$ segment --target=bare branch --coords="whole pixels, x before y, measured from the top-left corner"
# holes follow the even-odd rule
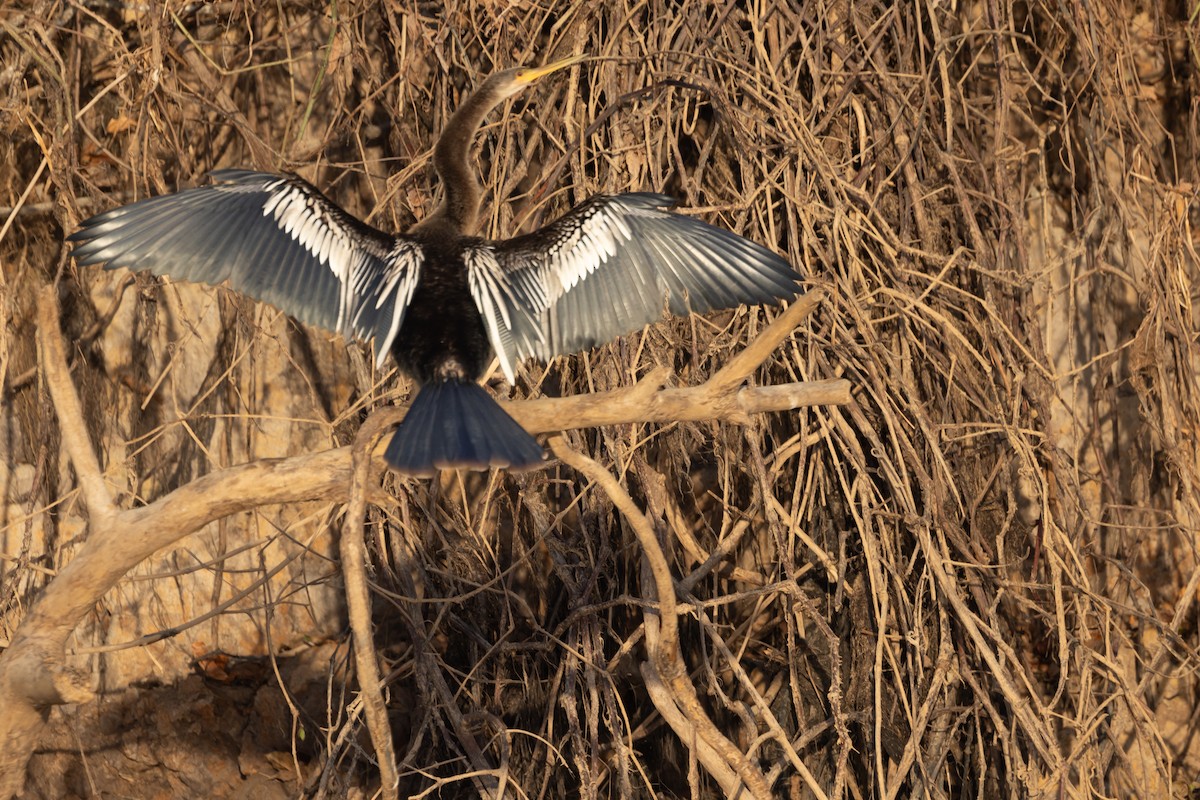
[[[556,456],[600,486],[629,523],[643,549],[643,554],[652,574],[658,602],[660,633],[651,640],[652,618],[647,614],[647,645],[652,659],[653,669],[671,691],[670,701],[658,690],[650,695],[684,745],[692,749],[696,735],[706,746],[694,748],[697,756],[729,797],[738,797],[744,788],[752,797],[764,800],[772,796],[764,775],[731,741],[720,732],[705,711],[688,676],[679,647],[676,595],[668,562],[650,522],[615,478],[595,461],[571,449],[561,437],[551,437],[550,445]],[[656,684],[642,668],[649,687]]]
[[[768,325],[749,345],[739,352],[705,384],[714,393],[724,394],[741,384],[754,369],[758,368],[817,306],[823,297],[823,291],[815,289],[795,299],[785,311]]]
[[[374,642],[366,564],[367,556],[363,538],[368,488],[373,474],[371,452],[387,430],[371,418],[364,425],[356,437],[352,453],[352,482],[349,503],[339,543],[348,614],[353,640],[353,648],[358,681],[362,695],[365,715],[380,770],[382,797],[386,800],[398,798],[398,777],[393,739],[383,695]]]
[[[117,512],[107,489],[99,463],[87,432],[86,425],[79,398],[70,376],[60,329],[57,289],[56,285],[48,285],[42,291],[38,301],[39,326],[38,337],[40,364],[57,413],[63,442],[75,470],[89,513],[101,523],[108,522]]]
[[[383,466],[377,456],[354,466],[350,446],[292,458],[262,460],[217,471],[185,485],[143,507],[120,511],[111,500],[85,427],[78,396],[71,382],[59,328],[55,289],[47,288],[39,302],[39,339],[44,371],[59,418],[65,447],[79,478],[91,515],[88,540],[45,590],[0,658],[0,706],[8,711],[0,720],[0,799],[20,791],[24,769],[42,722],[41,707],[67,702],[86,702],[92,698],[83,678],[63,666],[66,640],[88,609],[139,562],[210,523],[230,515],[267,505],[312,500],[343,502],[356,498],[346,530],[361,530],[369,466]],[[738,359],[707,383],[695,388],[663,389],[670,372],[661,367],[633,387],[599,394],[506,403],[506,409],[532,433],[623,423],[709,419],[748,420],[750,413],[789,409],[816,403],[844,403],[850,400],[849,383],[844,380],[731,390],[767,356],[757,340],[746,349],[754,355]],[[378,721],[378,669],[372,683],[373,650],[369,649],[369,614],[355,626],[356,652],[368,721],[381,761],[394,761],[386,724]],[[779,342],[813,306],[803,297],[763,332],[763,340]],[[364,564],[360,536],[341,537],[348,590],[361,600],[366,584],[353,588],[355,564]],[[371,416],[359,441],[376,442],[383,431],[403,418],[403,409],[386,409]],[[760,773],[744,764],[737,771],[747,786],[766,789]],[[669,678],[681,665],[665,661],[657,667]],[[352,481],[352,465],[365,472],[358,483]]]

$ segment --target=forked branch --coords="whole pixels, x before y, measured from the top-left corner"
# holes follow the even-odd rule
[[[727,797],[743,797],[743,791],[756,800],[768,800],[771,796],[767,781],[761,770],[718,729],[706,712],[689,677],[679,646],[676,594],[669,564],[649,521],[615,477],[593,460],[571,449],[559,435],[549,441],[555,455],[598,485],[607,495],[635,533],[652,576],[658,603],[658,616],[646,615],[646,639],[651,661],[643,666],[642,673],[652,700],[684,745],[694,749],[698,759],[721,786]]]

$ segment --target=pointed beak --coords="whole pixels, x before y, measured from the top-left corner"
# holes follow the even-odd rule
[[[540,67],[527,69],[520,73],[517,80],[521,85],[527,85],[532,83],[547,75],[586,60],[590,56],[582,54],[557,61]]]

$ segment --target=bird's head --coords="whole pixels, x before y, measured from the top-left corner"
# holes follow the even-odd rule
[[[504,70],[491,74],[486,80],[484,86],[491,89],[505,99],[519,93],[540,79],[548,75],[580,62],[588,57],[585,55],[577,55],[539,67],[518,67]]]

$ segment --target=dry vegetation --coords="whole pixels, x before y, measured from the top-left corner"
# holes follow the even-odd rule
[[[54,706],[41,733],[0,741],[0,786],[32,796],[363,797],[380,790],[376,749],[366,734],[337,555],[339,533],[365,531],[375,640],[402,796],[720,797],[739,781],[791,797],[1187,797],[1200,767],[1196,717],[1200,514],[1197,268],[1198,19],[1196,3],[811,2],[709,4],[695,0],[563,4],[39,0],[0,7],[0,627],[0,696],[22,637],[38,636],[35,602],[86,546],[103,496],[136,510],[183,488],[221,506],[200,477],[271,456],[325,469],[332,490],[259,506],[275,485],[252,471],[244,505],[142,563],[63,631],[83,703]],[[385,478],[364,509],[345,507],[350,464],[322,452],[351,443],[368,412],[406,398],[404,379],[373,372],[362,351],[227,292],[74,267],[61,240],[82,216],[197,181],[220,165],[296,171],[378,227],[400,229],[431,211],[429,147],[458,98],[491,69],[587,51],[598,57],[522,97],[482,135],[478,163],[493,194],[487,234],[531,228],[598,190],[665,189],[698,213],[786,253],[826,299],[750,378],[753,385],[845,377],[854,387],[854,403],[753,416],[746,425],[711,421],[611,425],[564,434],[555,466],[528,475],[446,476],[435,482]],[[514,398],[617,390],[666,366],[678,386],[702,385],[780,313],[757,309],[666,323],[579,357],[524,368]],[[56,286],[66,358],[103,481],[77,480],[37,343],[39,292]],[[130,527],[127,551],[157,534]],[[678,614],[659,615],[658,599],[675,594]],[[660,653],[675,636],[678,672]]]

